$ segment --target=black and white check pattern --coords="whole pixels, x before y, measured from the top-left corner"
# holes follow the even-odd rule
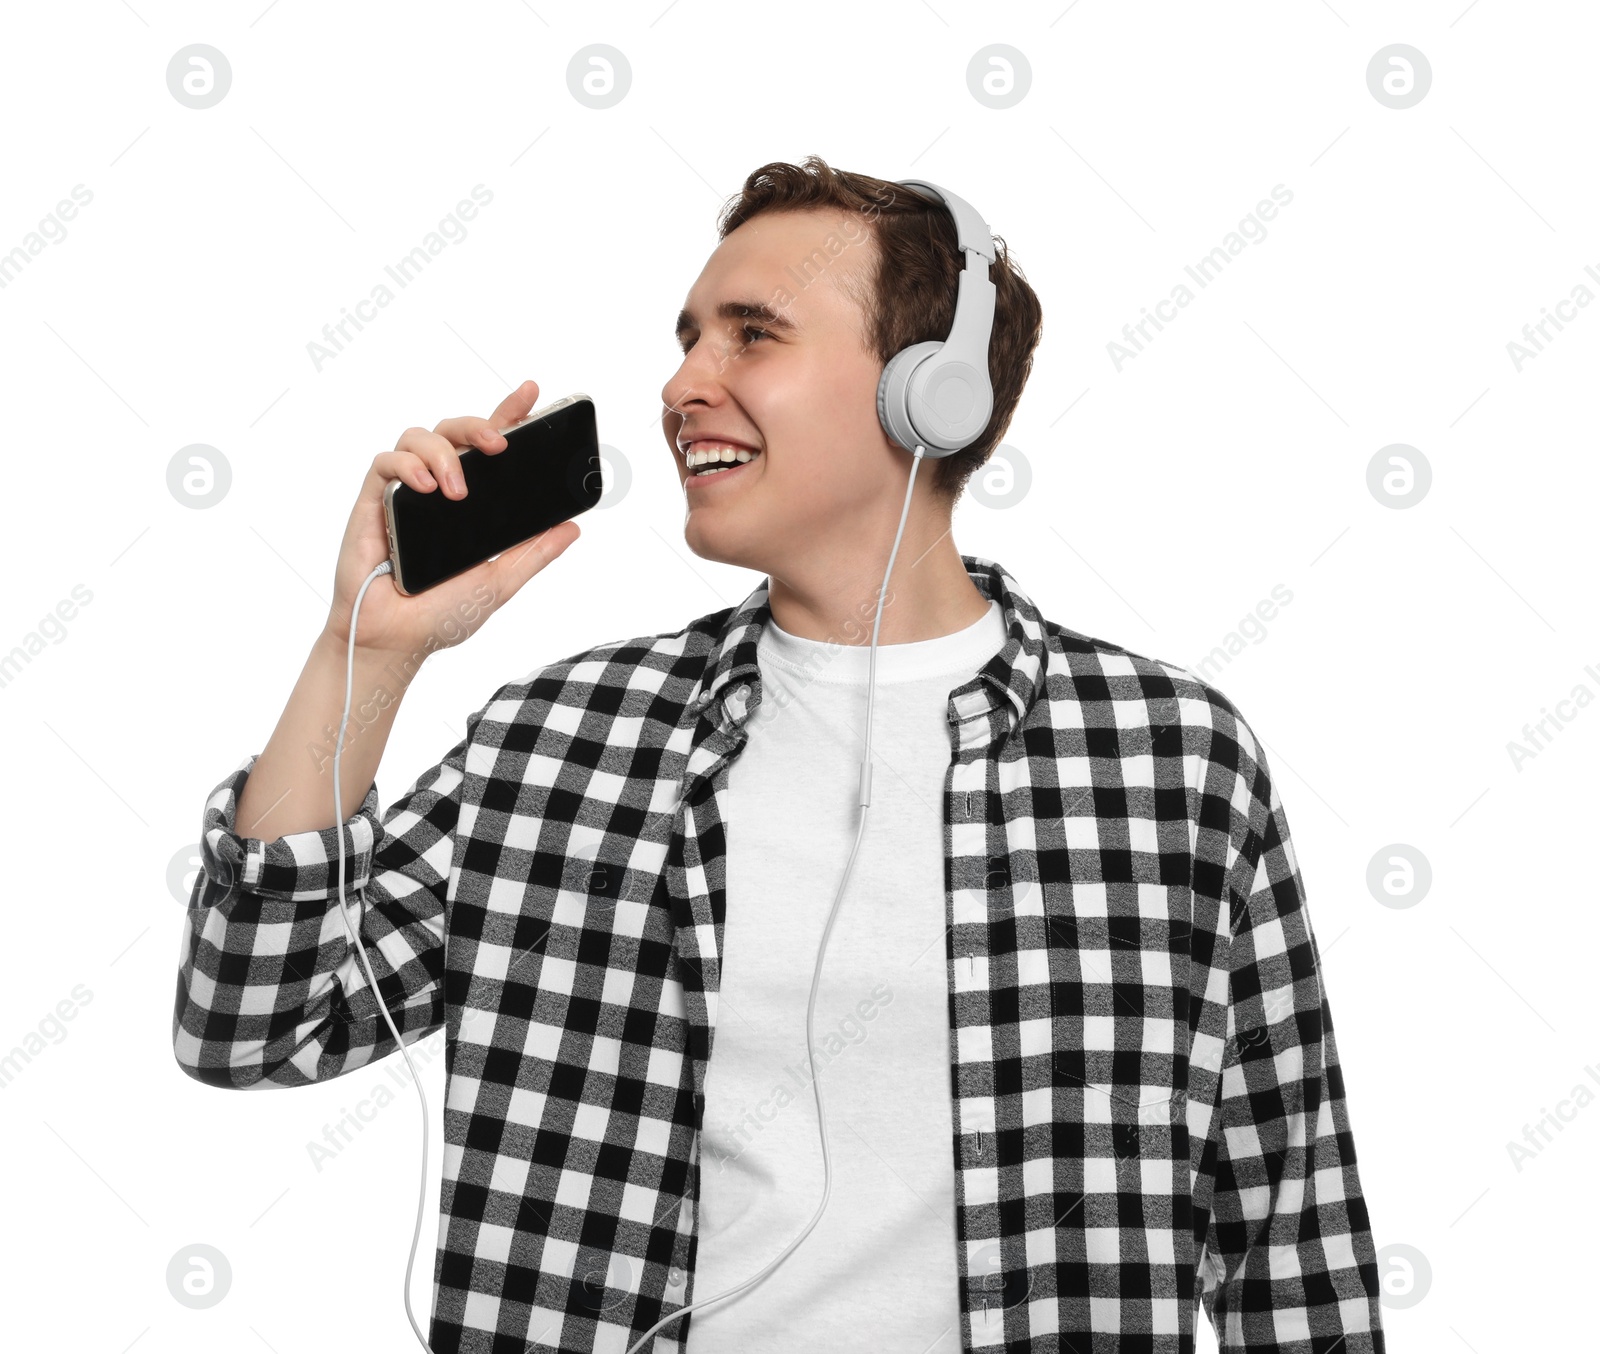
[[[952,759],[944,795],[952,1124],[964,1349],[1189,1354],[1202,1305],[1226,1354],[1383,1354],[1377,1270],[1327,1000],[1285,814],[1260,744],[1229,699],[1191,672],[1047,622],[1002,566],[963,554],[972,581],[1003,606],[1008,643],[948,700]],[[385,1000],[408,1044],[444,1024],[447,1042],[441,1228],[430,1344],[440,1354],[621,1353],[660,1318],[694,1300],[698,1127],[716,1014],[723,932],[728,769],[761,696],[756,639],[770,616],[765,579],[745,600],[669,633],[601,645],[502,686],[468,721],[466,737],[379,818],[376,786],[345,827],[349,900]],[[237,836],[233,816],[253,755],[209,796],[172,1025],[176,1060],[195,1079],[224,1088],[293,1087],[345,1075],[396,1049],[336,910],[337,829],[261,841]],[[681,1354],[693,1311],[645,1344],[655,1354]]]

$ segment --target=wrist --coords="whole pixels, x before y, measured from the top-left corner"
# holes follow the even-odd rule
[[[411,665],[413,674],[420,666],[425,655],[377,648],[357,642],[354,648],[354,663],[357,673],[380,670],[391,666],[403,672],[407,664]],[[351,654],[349,640],[337,636],[326,627],[318,636],[315,647],[322,655],[335,661],[342,672],[350,661]]]

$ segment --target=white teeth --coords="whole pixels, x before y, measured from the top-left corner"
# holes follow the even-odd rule
[[[730,463],[736,461],[742,463],[752,459],[755,454],[747,449],[734,447],[728,444],[697,444],[686,458],[688,467],[692,470],[699,466],[717,462]]]

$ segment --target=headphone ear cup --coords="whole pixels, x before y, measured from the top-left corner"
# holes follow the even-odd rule
[[[892,442],[912,452],[920,442],[925,448],[925,458],[937,458],[951,453],[931,444],[926,433],[917,429],[909,404],[909,391],[912,374],[923,362],[938,353],[944,346],[943,342],[930,340],[911,345],[894,355],[885,366],[878,385],[877,406],[880,423]]]

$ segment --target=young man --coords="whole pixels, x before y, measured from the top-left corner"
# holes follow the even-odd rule
[[[745,600],[676,631],[601,645],[501,687],[468,722],[466,737],[379,819],[375,785],[347,823],[348,877],[366,901],[359,925],[384,998],[407,1043],[443,1025],[448,1043],[442,1231],[430,1341],[434,1351],[871,1349],[1192,1351],[1196,1304],[1212,1319],[1222,1351],[1383,1352],[1376,1266],[1326,996],[1283,807],[1258,740],[1229,699],[1189,671],[1047,621],[1000,563],[958,553],[950,535],[953,500],[1009,424],[1040,332],[1039,304],[1002,249],[996,256],[990,424],[971,448],[919,468],[877,638],[870,815],[856,847],[871,624],[914,458],[879,423],[877,381],[893,352],[949,333],[961,256],[949,212],[901,186],[835,170],[815,158],[752,173],[678,319],[682,361],[663,389],[663,431],[686,495],[685,539],[696,554],[766,575]],[[333,827],[259,841],[234,830],[253,756],[211,794],[172,1031],[178,1062],[208,1085],[303,1085],[364,1067],[396,1047],[333,907],[339,835]],[[710,452],[731,469],[695,478]]]

